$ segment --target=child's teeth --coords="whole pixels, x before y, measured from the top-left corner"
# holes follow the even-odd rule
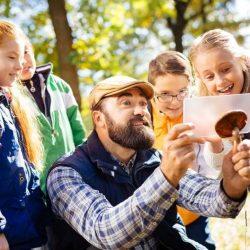
[[[232,85],[231,85],[229,86],[228,87],[221,90],[218,92],[225,92],[229,90],[229,88],[230,90]]]

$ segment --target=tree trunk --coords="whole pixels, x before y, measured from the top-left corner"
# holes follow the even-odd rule
[[[178,29],[174,29],[176,30],[172,31],[174,35],[175,46],[175,50],[180,52],[182,53],[184,48],[183,47],[183,40],[182,40],[184,32],[184,28],[183,26]]]
[[[72,64],[70,60],[70,56],[73,51],[72,45],[73,45],[72,31],[67,19],[67,14],[65,6],[65,0],[48,0],[49,12],[52,22],[56,36],[56,44],[58,55],[59,63],[59,67],[60,73],[63,79],[70,84],[77,102],[78,102],[80,109],[81,107],[81,99],[79,89],[79,80],[77,72],[77,68],[76,65]]]
[[[173,21],[171,18],[167,18],[167,23],[173,34],[175,43],[175,50],[181,52],[183,52],[183,42],[182,40],[184,32],[185,29],[187,24],[187,20],[185,18],[185,13],[190,1],[186,1],[176,0],[175,3],[176,16],[176,20]]]

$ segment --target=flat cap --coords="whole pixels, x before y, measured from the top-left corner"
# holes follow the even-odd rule
[[[154,95],[154,90],[152,84],[146,81],[139,80],[126,76],[115,76],[108,78],[97,83],[94,87],[89,96],[89,105],[92,110],[104,97],[112,96],[123,92],[129,89],[134,88],[136,87],[141,89],[148,99],[151,99]]]

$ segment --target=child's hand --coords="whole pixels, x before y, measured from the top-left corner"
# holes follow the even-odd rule
[[[221,138],[217,136],[212,136],[214,137],[204,137],[205,141],[206,139],[206,143],[208,146],[208,148],[211,152],[216,153],[220,153],[222,152],[224,148],[223,143]]]

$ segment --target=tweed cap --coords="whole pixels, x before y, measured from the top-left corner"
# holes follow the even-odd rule
[[[141,89],[148,99],[150,99],[153,97],[154,93],[153,87],[149,82],[135,79],[127,76],[115,76],[108,78],[97,83],[94,87],[89,96],[89,105],[92,110],[103,98],[121,93],[129,89],[134,88],[136,87]]]

